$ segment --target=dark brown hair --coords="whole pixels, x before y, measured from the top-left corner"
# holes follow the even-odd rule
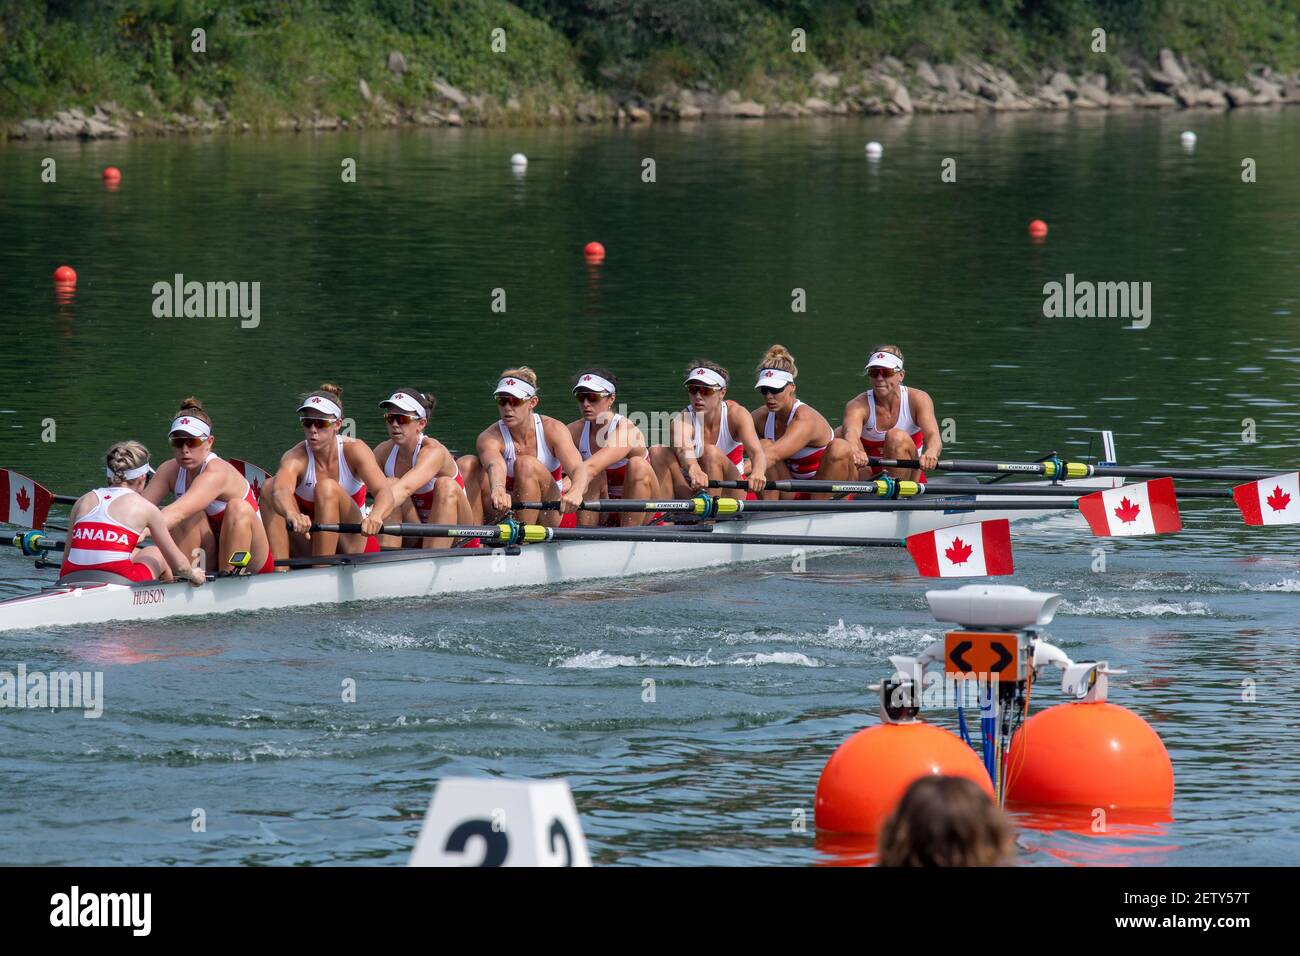
[[[911,784],[881,831],[879,864],[883,866],[906,867],[999,866],[1014,864],[1014,846],[1011,828],[1005,815],[976,783],[964,778],[945,776],[923,776]]]
[[[187,416],[200,420],[212,428],[212,422],[209,416],[205,413],[202,403],[197,397],[189,396],[181,400],[179,410],[174,414],[173,419]]]
[[[730,375],[725,368],[718,364],[709,360],[697,359],[691,363],[687,369],[687,375],[689,376],[695,368],[703,368],[710,369],[720,374],[729,385]]]
[[[436,398],[431,393],[427,393],[422,390],[418,389],[404,387],[397,390],[405,393],[415,398],[425,409],[425,418],[429,417],[436,407]]]

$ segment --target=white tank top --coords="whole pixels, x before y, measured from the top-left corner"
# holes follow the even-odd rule
[[[553,454],[547,443],[541,418],[534,413],[533,418],[537,448],[537,457],[558,481],[562,472],[561,463]],[[499,421],[498,426],[504,445],[503,457],[505,461],[507,477],[513,478],[516,454],[514,441],[509,429],[503,422]]]
[[[579,441],[579,451],[584,462],[592,457],[592,452],[590,440],[592,422],[585,420]],[[612,433],[616,427],[617,423],[622,416],[614,413],[605,427],[607,435]],[[624,458],[610,465],[607,470],[613,470],[624,466],[628,459],[626,455]]]
[[[900,386],[900,405],[897,422],[893,427],[898,428],[913,436],[921,430],[919,426],[912,417],[910,410],[909,392],[907,386]],[[876,429],[876,406],[873,392],[868,390],[866,394],[869,407],[869,415],[862,429],[861,436],[863,440],[881,443],[885,441],[885,432]]]
[[[182,467],[178,467],[178,472],[176,480],[173,486],[173,494],[178,499],[186,492],[187,484],[186,470]],[[204,508],[204,512],[209,516],[215,516],[224,512],[226,508],[226,501],[217,498]],[[202,474],[209,462],[215,459],[221,460],[214,452],[210,452],[199,467],[198,473]],[[247,497],[251,487],[245,478],[246,488],[244,494],[240,497]]]
[[[788,458],[792,461],[798,461],[824,451],[826,445],[808,445]],[[775,427],[775,413],[769,411],[764,430],[764,438],[770,441],[776,442]],[[803,405],[802,401],[796,400],[787,419],[786,427],[787,431],[799,408]]]
[[[95,506],[76,520],[68,534],[63,567],[65,571],[129,560],[141,534],[109,514],[109,504],[135,492],[123,486],[92,489],[97,499]],[[93,545],[101,542],[113,546],[98,548]]]
[[[395,442],[384,467],[385,475],[390,478],[396,478],[395,469],[400,447]],[[426,494],[433,491],[437,478],[436,474],[431,480],[417,489],[413,494],[417,495]],[[420,440],[412,456],[410,466],[413,470],[416,465],[419,453],[427,436],[421,435]]]
[[[364,483],[356,478],[351,471],[344,453],[344,438],[340,435],[336,435],[336,446],[338,462],[338,482],[344,492],[355,499],[358,492],[364,487]],[[307,470],[295,490],[296,495],[305,501],[313,502],[316,482],[316,462],[309,445],[304,440],[303,445],[307,459]]]
[[[728,401],[724,399],[720,406],[720,420],[718,436],[716,446],[726,457],[736,460],[735,449],[743,449],[741,443],[734,438],[729,430],[728,419]],[[690,416],[694,431],[694,451],[697,461],[703,454],[703,425],[693,409],[688,406],[686,410]]]

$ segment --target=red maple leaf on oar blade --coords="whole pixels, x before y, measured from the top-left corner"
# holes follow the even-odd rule
[[[1282,511],[1287,508],[1290,500],[1290,495],[1282,492],[1280,486],[1275,486],[1273,492],[1266,500],[1270,507],[1275,511]]]
[[[255,499],[260,501],[260,484],[255,477],[249,482]]]
[[[31,503],[31,499],[28,495],[25,487],[21,487],[16,496],[16,501],[19,511],[24,512],[28,511]]]
[[[1115,515],[1124,523],[1131,523],[1135,521],[1141,510],[1140,506],[1130,502],[1126,495],[1122,500],[1120,506],[1114,510]]]
[[[966,562],[972,553],[973,548],[965,543],[958,537],[954,539],[950,547],[945,550],[945,555],[952,564],[961,564]]]

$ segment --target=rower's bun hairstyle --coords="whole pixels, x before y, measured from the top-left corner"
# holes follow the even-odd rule
[[[328,399],[338,405],[341,411],[343,407],[342,394],[342,388],[336,384],[330,383],[323,383],[318,390],[312,392],[305,396],[303,402],[309,401],[313,397],[319,397]]]
[[[722,376],[726,382],[730,382],[730,374],[725,368],[718,364],[709,360],[698,359],[691,362],[686,371],[688,377],[695,368],[705,368],[713,370]]]
[[[403,387],[397,390],[407,394],[415,398],[424,408],[426,413],[425,418],[429,417],[436,407],[436,396],[419,389]]]
[[[499,379],[510,378],[516,378],[521,379],[537,389],[537,376],[534,370],[526,366],[521,367],[511,368],[505,370],[500,374]]]
[[[792,355],[784,345],[774,344],[767,351],[755,371],[761,371],[769,368],[787,372],[793,377],[797,377],[797,369]]]
[[[199,419],[212,428],[212,422],[209,416],[205,413],[202,403],[197,397],[190,396],[181,400],[179,408],[173,418],[178,418],[186,416]]]
[[[902,351],[898,346],[890,344],[881,344],[873,347],[869,352],[874,353],[880,351],[886,352],[895,355],[902,361],[904,360]]]
[[[587,367],[578,372],[573,378],[570,385],[571,389],[577,388],[583,376],[589,374],[598,376],[607,380],[615,387],[615,394],[620,386],[619,381],[612,371],[604,367],[593,366]]]
[[[120,441],[109,448],[105,456],[105,467],[113,473],[112,480],[116,483],[122,483],[126,481],[125,472],[149,463],[150,455],[148,449],[138,441]]]

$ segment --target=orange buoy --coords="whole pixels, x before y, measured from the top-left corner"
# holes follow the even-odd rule
[[[1039,219],[1032,220],[1028,227],[1029,235],[1034,238],[1043,238],[1047,236],[1048,232],[1048,226],[1043,220]]]
[[[584,255],[588,261],[595,262],[599,262],[603,260],[605,256],[605,248],[600,242],[592,241],[587,244],[584,248]]]
[[[1147,722],[1130,710],[1105,702],[1064,703],[1035,714],[1014,734],[1007,760],[1007,799],[1014,802],[1041,804],[1066,804],[1091,807],[1131,809],[1171,807],[1174,794],[1174,777],[1171,761],[1163,742]]]
[[[920,722],[876,725],[860,731],[841,744],[824,767],[816,789],[815,820],[818,829],[837,832],[867,834],[876,833],[913,781],[928,774],[964,777],[974,781],[993,798],[994,794],[988,773],[974,751],[957,736],[941,728]]]
[[[54,271],[53,276],[55,282],[60,283],[71,284],[77,282],[77,274],[72,268],[66,265],[62,265]]]
[[[102,175],[104,180],[111,183],[119,182],[122,177],[120,169],[113,166],[108,166],[103,171]]]

